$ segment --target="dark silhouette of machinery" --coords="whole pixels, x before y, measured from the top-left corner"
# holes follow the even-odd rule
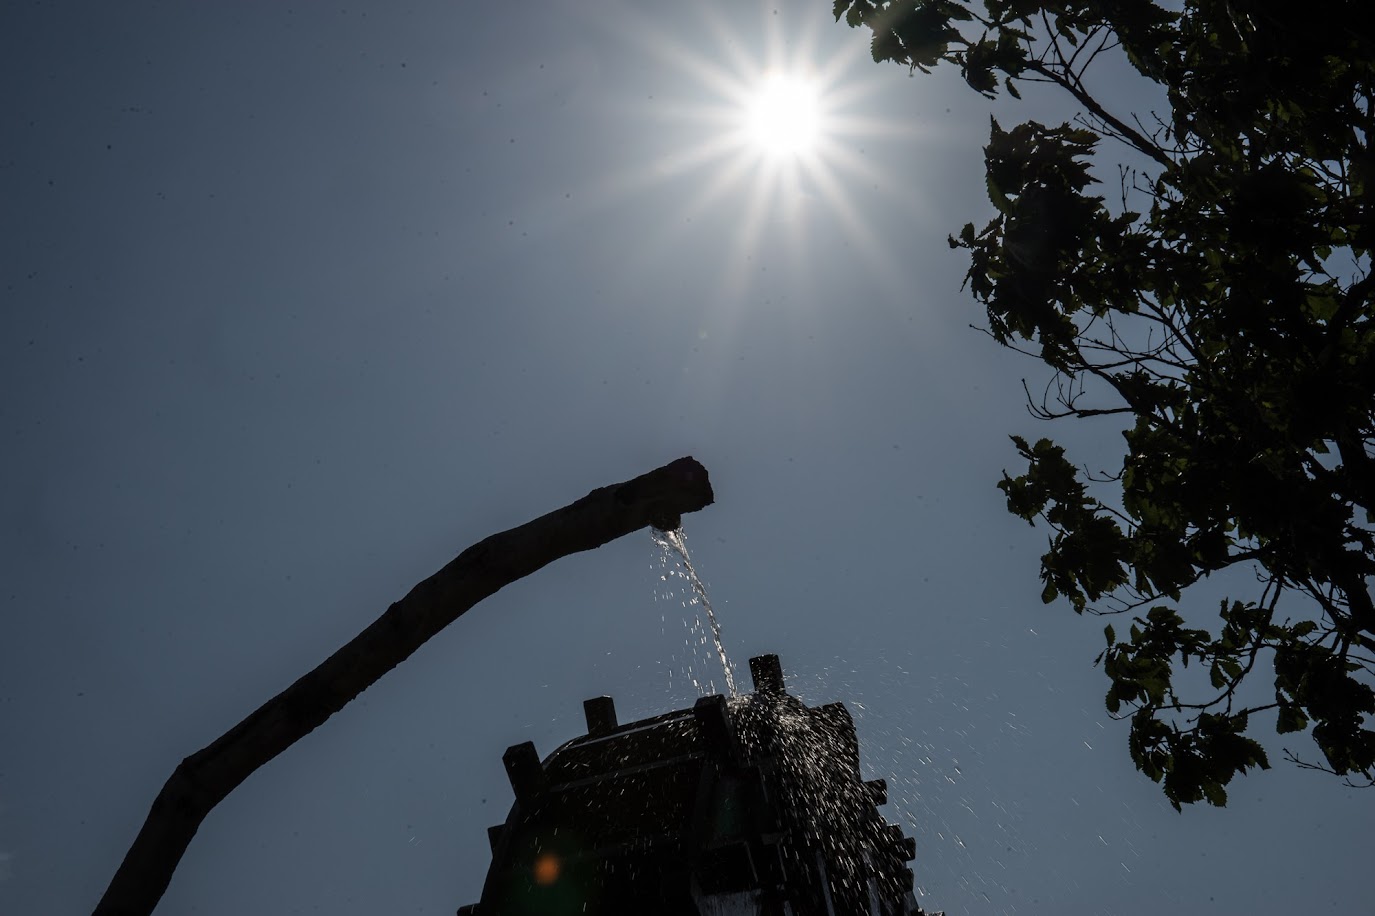
[[[542,762],[531,742],[510,747],[503,758],[516,798],[506,823],[488,829],[494,858],[479,902],[458,909],[459,916],[837,916],[919,916],[909,867],[915,844],[876,810],[888,800],[885,781],[861,779],[856,731],[848,711],[839,703],[813,708],[786,693],[777,655],[750,659],[755,693],[730,699],[717,695],[702,698],[691,708],[619,725],[610,696],[585,701],[588,734],[565,743]]]

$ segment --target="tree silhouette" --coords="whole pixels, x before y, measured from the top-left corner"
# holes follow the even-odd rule
[[[981,230],[967,224],[949,243],[970,253],[966,285],[987,310],[987,331],[998,343],[1042,359],[1052,373],[1043,395],[1027,394],[1030,412],[1046,420],[1117,418],[1125,443],[1120,466],[1092,472],[1075,466],[1052,440],[1013,440],[1028,469],[999,483],[1012,514],[1050,527],[1050,547],[1041,560],[1042,600],[1066,598],[1077,612],[1126,615],[1126,626],[1106,626],[1107,709],[1130,721],[1130,756],[1173,802],[1225,804],[1230,778],[1269,761],[1247,729],[1262,718],[1282,734],[1309,732],[1321,756],[1293,761],[1365,785],[1375,779],[1374,609],[1369,582],[1375,571],[1375,423],[1375,327],[1371,282],[1375,38],[1361,4],[1331,0],[1300,4],[1246,4],[1217,0],[1187,0],[1168,9],[1148,0],[981,0],[835,0],[835,17],[873,31],[873,57],[925,72],[943,62],[958,66],[970,87],[987,97],[1040,81],[1069,94],[1083,110],[1073,122],[1050,127],[1030,120],[1005,131],[995,119],[985,153],[988,195],[998,214]],[[1161,112],[1113,112],[1092,90],[1089,69],[1115,55],[1160,93]],[[1231,570],[1221,579],[1230,594],[1217,611],[1184,593],[1203,579]],[[1105,150],[1119,151],[1115,200],[1092,194]]]

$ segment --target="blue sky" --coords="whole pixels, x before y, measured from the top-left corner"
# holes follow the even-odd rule
[[[174,766],[334,650],[468,544],[687,453],[711,470],[718,502],[685,526],[734,660],[778,652],[793,692],[812,702],[845,701],[857,717],[865,769],[891,783],[889,815],[916,837],[922,904],[952,914],[1364,911],[1369,797],[1286,766],[1235,782],[1229,808],[1174,811],[1127,759],[1125,728],[1102,709],[1101,623],[1040,602],[1035,563],[1046,536],[1007,515],[994,482],[1018,461],[1006,436],[1050,434],[1022,410],[1020,379],[1041,374],[969,327],[982,316],[959,287],[964,264],[945,234],[987,217],[980,153],[989,118],[1069,117],[1050,96],[1010,109],[983,103],[952,74],[916,78],[868,62],[867,36],[831,22],[828,3],[553,2],[537,5],[248,3],[11,5],[0,13],[0,233],[1,556],[0,705],[0,913],[89,912]],[[582,699],[610,693],[623,721],[691,704],[710,661],[694,647],[690,618],[647,533],[559,562],[480,605],[333,719],[252,777],[209,816],[180,866],[159,913],[446,913],[478,898],[489,857],[485,832],[510,806],[501,751],[529,739],[544,753],[582,731]],[[766,68],[807,66],[821,77],[829,116],[820,153],[791,171],[730,140],[739,101]],[[1121,440],[1108,426],[1055,429],[1079,460],[1109,459]],[[1123,108],[1149,103],[1108,69],[1100,95]]]

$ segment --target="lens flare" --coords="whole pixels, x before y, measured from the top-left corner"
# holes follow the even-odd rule
[[[558,857],[552,853],[546,852],[539,856],[534,863],[533,872],[536,883],[545,886],[552,884],[558,879],[560,872],[560,862]]]

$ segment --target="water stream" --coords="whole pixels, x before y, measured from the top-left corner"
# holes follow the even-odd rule
[[[674,557],[683,569],[683,576],[689,581],[694,598],[685,604],[698,604],[705,609],[713,643],[724,673],[724,677],[729,697],[737,697],[733,668],[724,647],[720,625],[701,581],[691,561],[682,528],[669,531],[651,528],[651,534],[655,543],[663,550],[666,558]]]

